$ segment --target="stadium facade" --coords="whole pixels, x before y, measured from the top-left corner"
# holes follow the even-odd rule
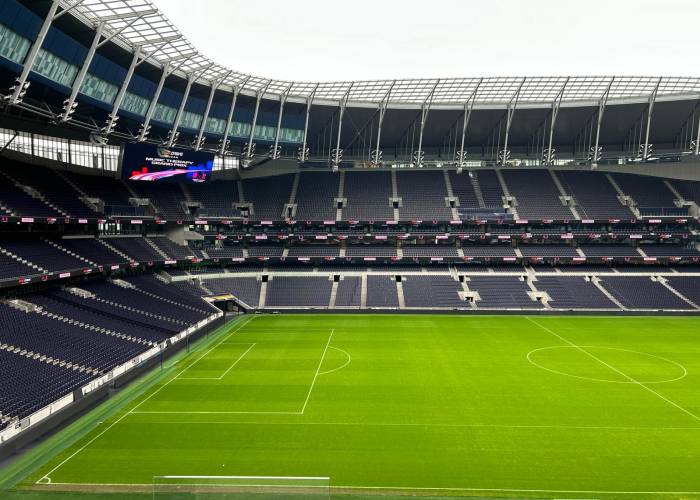
[[[37,434],[52,415],[79,411],[115,382],[146,368],[220,323],[224,312],[332,311],[579,314],[697,314],[700,310],[698,220],[700,208],[700,77],[513,77],[316,83],[270,80],[237,72],[208,60],[147,0],[4,1],[0,6],[0,86],[3,92],[0,208],[0,382],[12,397],[0,402],[0,442],[16,448]],[[136,179],[173,173],[142,168],[151,155],[163,161],[211,157],[212,173],[181,169],[191,182],[144,182]]]

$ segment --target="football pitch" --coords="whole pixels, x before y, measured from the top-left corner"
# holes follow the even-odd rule
[[[154,476],[329,476],[333,496],[449,496],[602,499],[700,499],[700,319],[684,317],[583,317],[388,315],[264,315],[235,320],[117,397],[110,414],[99,408],[49,440],[25,458],[26,473],[12,495],[30,498],[105,498],[150,498]]]

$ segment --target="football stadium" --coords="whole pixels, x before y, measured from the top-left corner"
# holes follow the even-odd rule
[[[318,82],[268,79],[221,65],[196,48],[159,7],[165,0],[0,0],[0,498],[9,500],[322,499],[480,498],[682,500],[700,496],[700,78],[665,76],[503,76]]]

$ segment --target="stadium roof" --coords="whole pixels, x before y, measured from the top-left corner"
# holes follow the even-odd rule
[[[141,53],[157,66],[175,68],[175,74],[207,84],[218,82],[226,86],[238,88],[244,94],[272,97],[286,95],[288,99],[305,101],[313,98],[315,103],[346,103],[359,106],[385,104],[392,107],[413,107],[427,105],[434,107],[459,107],[467,105],[484,108],[493,107],[542,107],[558,101],[564,107],[596,104],[605,97],[609,104],[643,102],[655,94],[656,100],[695,99],[700,98],[700,78],[690,77],[578,76],[455,78],[328,82],[295,82],[271,79],[246,74],[218,64],[197,50],[194,46],[150,0],[61,0],[62,6],[89,25],[96,26],[103,22],[103,30],[111,35],[113,41],[134,52],[140,46]]]

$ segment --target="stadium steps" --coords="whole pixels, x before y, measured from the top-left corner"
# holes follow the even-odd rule
[[[510,206],[511,213],[512,213],[515,220],[520,219],[516,208],[517,204],[517,200],[512,196],[504,178],[500,169],[496,169],[495,172],[505,198],[504,201],[504,206]],[[512,200],[512,204],[507,202],[508,199]]]
[[[594,285],[612,302],[619,308],[622,310],[626,310],[628,309],[612,295],[601,283],[601,279],[596,276],[592,276],[591,280]]]
[[[675,201],[678,206],[680,207],[685,206],[689,203],[676,189],[667,179],[664,179],[663,182],[670,191],[672,192],[676,199]]]
[[[293,180],[288,203],[290,205],[294,205],[296,202],[296,198],[299,184],[300,180],[300,172],[297,172],[295,175]]]
[[[486,204],[484,199],[482,190],[478,178],[478,173],[475,171],[470,174],[470,181],[479,206],[479,208],[485,208]]]
[[[344,200],[345,173],[344,171],[339,171],[339,183],[338,187],[337,200]],[[336,221],[342,221],[342,208],[336,208]]]
[[[49,271],[7,250],[0,246],[0,253],[3,254],[20,263],[37,270],[37,274],[42,273],[46,273]]]
[[[106,240],[101,238],[97,238],[96,242],[97,241],[113,252],[125,259],[125,261],[129,262],[133,262],[134,260],[132,257],[117,249],[106,241]]]
[[[403,310],[406,306],[405,305],[405,301],[403,289],[403,283],[398,281],[396,281],[396,285],[398,300],[399,308]]]
[[[399,197],[398,192],[398,188],[397,175],[396,171],[392,170],[390,175],[391,179],[392,191],[392,199],[398,199]],[[398,221],[400,218],[400,208],[393,208],[393,220]]]
[[[656,279],[658,283],[659,283],[666,288],[672,293],[691,306],[696,310],[700,310],[700,306],[689,299],[682,294],[674,288],[671,285],[666,278],[659,276]]]
[[[361,289],[360,308],[362,309],[366,309],[367,305],[367,273],[362,273],[361,278]]]
[[[332,285],[330,297],[328,307],[330,309],[334,309],[335,307],[339,282],[335,281],[334,281]]]
[[[636,250],[641,256],[645,258],[648,257],[648,256],[641,247],[637,246],[636,249]]]
[[[549,302],[551,298],[547,292],[541,291],[537,288],[535,283],[537,280],[537,278],[529,273],[526,278],[526,282],[531,291],[528,295],[535,301],[539,300],[545,309],[551,310],[552,308]]]
[[[618,199],[622,205],[626,206],[636,217],[640,218],[640,213],[633,199],[629,195],[625,194],[622,189],[610,173],[606,173],[605,176],[610,183],[618,194]]]
[[[168,255],[159,247],[157,245],[154,241],[147,237],[143,237],[144,241],[159,255],[165,260],[171,260],[171,257]]]
[[[265,281],[261,282],[259,301],[258,304],[258,308],[261,309],[265,307],[268,282]]]
[[[68,217],[70,215],[49,201],[36,189],[30,186],[24,185],[19,182],[6,172],[0,171],[0,175],[5,177],[13,184],[24,192],[31,197],[36,199],[40,201],[45,205],[64,216]]]
[[[98,264],[85,258],[80,255],[73,252],[63,247],[57,243],[53,241],[43,237],[41,239],[48,244],[61,251],[75,258],[84,262],[89,265],[94,266],[98,266]]]
[[[86,206],[90,209],[95,212],[100,213],[101,211],[98,206],[88,200],[92,198],[85,192],[71,179],[63,172],[59,170],[55,170],[55,172],[62,180],[79,194],[79,200]]]
[[[446,170],[443,171],[445,185],[446,187],[447,197],[451,200],[455,198],[450,178],[449,177],[449,172]],[[460,220],[459,213],[457,207],[453,207],[451,210],[452,216],[451,214],[452,220],[456,221]]]
[[[568,207],[571,212],[576,220],[581,220],[580,216],[573,204],[573,195],[566,193],[566,192],[557,175],[555,171],[550,169],[549,172],[555,185],[560,193],[560,199],[562,200],[562,204]],[[566,203],[566,199],[570,200],[571,204]]]

